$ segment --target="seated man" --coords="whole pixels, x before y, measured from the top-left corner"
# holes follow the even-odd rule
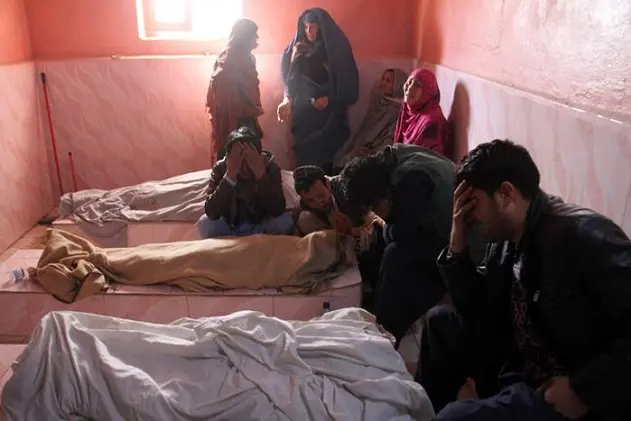
[[[209,194],[205,204],[205,214],[199,219],[197,226],[201,238],[211,238],[227,236],[245,236],[255,234],[290,234],[293,226],[292,217],[285,212],[285,200],[282,187],[281,170],[273,160],[273,155],[263,150],[259,134],[249,127],[241,127],[231,133],[225,145],[226,157],[215,164],[212,170],[208,190]]]
[[[453,200],[453,181],[455,173],[455,165],[443,156],[423,147],[408,145],[395,145],[386,147],[375,155],[356,158],[349,162],[340,174],[349,208],[354,212],[362,214],[373,211],[385,221],[384,235],[386,243],[379,276],[379,285],[376,295],[375,314],[378,322],[396,338],[398,344],[414,322],[445,297],[446,291],[435,263],[440,251],[448,244],[451,227],[451,211]]]
[[[564,202],[541,191],[539,171],[526,149],[509,141],[495,140],[477,147],[464,157],[458,169],[450,244],[440,255],[438,264],[453,300],[453,306],[435,307],[428,315],[424,331],[417,379],[425,388],[437,412],[450,402],[435,419],[442,421],[547,420],[622,420],[631,417],[630,383],[631,373],[631,243],[620,227],[602,215]],[[467,254],[466,232],[470,223],[481,224],[490,240],[484,270],[477,270]],[[458,396],[472,398],[454,402]]]
[[[294,217],[296,221],[295,228],[296,234],[305,235],[311,232],[326,229],[335,229],[339,232],[354,236],[358,241],[356,249],[359,269],[364,283],[375,289],[384,246],[380,228],[383,226],[383,221],[373,213],[369,213],[365,218],[350,213],[344,197],[339,177],[328,177],[320,167],[309,165],[298,167],[294,172],[294,189],[300,197],[300,207]],[[371,307],[370,297],[364,303],[366,307]]]

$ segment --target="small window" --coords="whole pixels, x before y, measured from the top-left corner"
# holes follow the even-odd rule
[[[234,22],[242,16],[242,0],[137,0],[137,17],[139,38],[145,40],[213,40],[227,38]]]

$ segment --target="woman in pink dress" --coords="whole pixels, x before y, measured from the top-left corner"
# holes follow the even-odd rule
[[[416,69],[409,76],[404,86],[404,102],[400,111],[395,131],[394,143],[412,144],[425,147],[443,155],[445,154],[445,140],[447,133],[447,121],[440,106],[440,93],[434,73],[426,69]]]

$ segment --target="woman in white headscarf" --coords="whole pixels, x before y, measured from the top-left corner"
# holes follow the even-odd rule
[[[385,146],[393,143],[394,133],[403,98],[403,88],[408,76],[402,69],[385,69],[379,82],[375,84],[370,96],[368,108],[363,120],[356,134],[345,148],[337,167],[341,168],[354,157],[369,155],[376,152]]]

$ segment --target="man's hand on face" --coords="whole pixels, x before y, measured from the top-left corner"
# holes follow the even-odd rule
[[[242,143],[236,142],[238,143],[233,144],[231,149],[226,158],[226,166],[227,164],[226,175],[231,179],[235,181],[241,170],[244,157],[244,152]]]
[[[364,217],[364,223],[362,226],[356,227],[351,228],[350,233],[353,237],[358,238],[365,236],[370,235],[375,227],[375,224],[383,228],[386,222],[373,212],[371,211]]]
[[[477,202],[471,195],[473,189],[464,181],[456,188],[454,195],[454,200],[452,220],[452,228],[450,238],[450,250],[455,253],[462,253],[467,247],[468,225],[468,221],[471,212],[474,208]]]
[[[385,226],[385,222],[380,216],[375,213],[371,211],[366,215],[365,220],[365,226],[371,226],[375,224],[377,224],[382,227]]]
[[[266,172],[265,164],[262,156],[256,149],[252,144],[246,143],[244,146],[244,158],[246,163],[256,180],[260,180],[264,176]]]

